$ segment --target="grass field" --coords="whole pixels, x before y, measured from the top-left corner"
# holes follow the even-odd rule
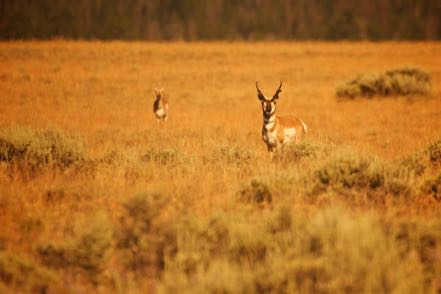
[[[441,286],[441,43],[174,43],[72,42],[60,40],[47,42],[0,42],[0,292],[101,293],[267,293],[271,292],[332,293],[439,293]],[[337,85],[361,73],[380,72],[406,66],[420,68],[432,77],[432,90],[428,97],[377,97],[342,101],[335,97]],[[284,84],[276,112],[297,115],[308,124],[307,140],[300,145],[287,147],[271,159],[261,138],[262,114],[255,88],[256,79],[265,94],[272,95],[281,79]],[[170,102],[170,115],[167,126],[158,128],[152,110],[155,87],[164,87]]]

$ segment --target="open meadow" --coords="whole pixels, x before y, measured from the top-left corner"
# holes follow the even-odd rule
[[[199,42],[193,43],[83,42],[55,41],[0,42],[0,293],[378,293],[439,293],[441,289],[441,42],[384,42],[274,42],[253,43]],[[335,87],[361,73],[382,72],[407,66],[417,68],[430,74],[432,87],[430,96],[409,96],[337,99]],[[261,138],[262,112],[255,88],[256,80],[266,95],[272,95],[282,80],[283,86],[277,106],[277,114],[293,114],[303,119],[308,127],[307,139],[301,144],[284,148],[271,159]],[[170,104],[169,122],[158,128],[152,109],[155,87],[163,87]]]

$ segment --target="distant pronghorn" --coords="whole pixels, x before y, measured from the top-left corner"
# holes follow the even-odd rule
[[[278,116],[275,114],[276,108],[276,101],[279,97],[279,93],[281,92],[282,82],[280,82],[280,85],[273,96],[269,98],[263,95],[258,86],[258,82],[256,82],[256,86],[258,97],[261,102],[263,114],[263,121],[262,136],[264,141],[267,145],[268,151],[272,152],[276,148],[281,145],[291,142],[299,142],[304,136],[307,131],[307,128],[304,122],[300,119],[291,115],[283,116]]]
[[[156,98],[153,105],[153,110],[155,115],[156,115],[158,125],[162,120],[162,122],[166,122],[169,108],[168,99],[164,96],[163,92],[163,88],[159,89],[155,88]]]

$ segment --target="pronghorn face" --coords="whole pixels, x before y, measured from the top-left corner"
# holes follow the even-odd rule
[[[263,100],[265,101],[261,101],[262,109],[265,114],[270,115],[274,113],[276,109],[276,101],[274,100]]]
[[[259,100],[261,101],[262,109],[264,113],[264,114],[269,115],[273,114],[275,112],[276,108],[277,99],[279,98],[279,93],[281,92],[282,82],[280,82],[280,84],[278,88],[273,96],[269,98],[264,95],[261,91],[258,86],[258,82],[256,82],[257,95]]]
[[[160,89],[156,88],[155,89],[156,99],[159,100],[162,98],[163,90],[163,88]]]

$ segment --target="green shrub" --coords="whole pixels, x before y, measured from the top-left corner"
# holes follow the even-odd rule
[[[165,248],[169,242],[172,247],[174,237],[171,225],[165,220],[162,217],[168,202],[169,198],[157,193],[140,193],[126,200],[123,204],[126,213],[122,216],[117,236],[117,246],[121,253],[123,262],[125,266],[133,270],[142,269],[149,267],[159,269],[163,268]]]
[[[59,280],[55,273],[39,265],[27,258],[17,256],[7,252],[0,252],[0,293],[4,284],[4,289],[9,291],[1,293],[42,293],[55,292],[60,290],[60,285]]]
[[[342,98],[354,98],[360,96],[367,97],[371,97],[376,95],[380,96],[415,95],[429,95],[431,86],[430,78],[428,74],[417,69],[407,68],[390,70],[382,74],[366,74],[360,75],[354,79],[347,82],[337,88],[336,93],[337,97]]]
[[[68,267],[72,266],[81,268],[87,271],[93,276],[97,274],[103,269],[112,245],[113,231],[113,227],[108,217],[103,211],[93,216],[78,220],[74,224],[72,236],[61,242],[49,242],[38,246],[37,251],[41,257],[44,263],[50,266],[58,268]]]
[[[83,146],[80,138],[71,135],[67,135],[53,129],[40,130],[36,130],[19,127],[7,127],[0,129],[0,161],[4,161],[10,163],[16,163],[30,167],[34,169],[46,166],[55,166],[61,168],[66,168],[75,164],[79,165],[85,163],[85,158]]]

